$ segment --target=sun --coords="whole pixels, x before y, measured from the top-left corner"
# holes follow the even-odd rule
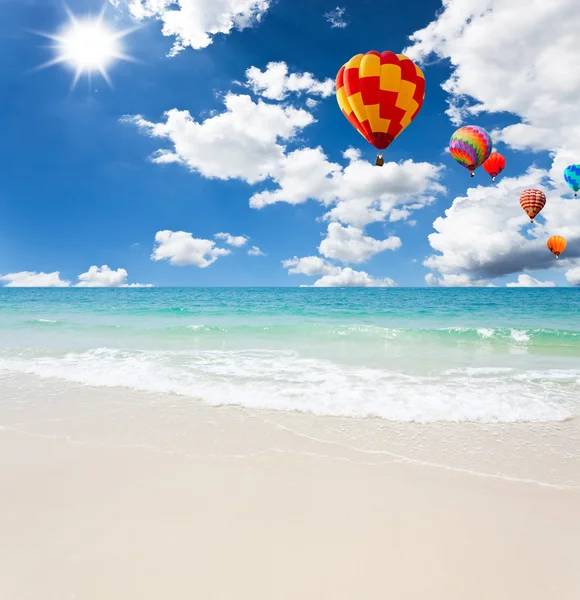
[[[74,71],[74,76],[72,85],[73,89],[81,76],[86,73],[90,77],[97,72],[112,86],[108,71],[114,62],[119,60],[132,61],[136,60],[124,52],[123,38],[137,28],[120,31],[114,30],[104,19],[105,6],[97,17],[87,16],[79,19],[66,7],[69,19],[58,34],[39,33],[43,36],[57,42],[52,46],[56,55],[53,59],[43,64],[38,68],[44,68],[63,63]]]

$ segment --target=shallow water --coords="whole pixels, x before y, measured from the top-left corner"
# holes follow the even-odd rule
[[[580,289],[315,289],[293,288],[251,289],[0,289],[0,378],[20,372],[93,386],[118,387],[198,399],[212,405],[234,404],[248,407],[351,417],[374,416],[397,422],[459,422],[500,423],[564,421],[580,414]]]

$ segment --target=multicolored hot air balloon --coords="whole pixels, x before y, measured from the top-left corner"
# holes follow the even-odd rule
[[[546,196],[542,191],[535,189],[527,189],[521,195],[520,200],[520,204],[523,210],[527,213],[530,218],[531,223],[534,219],[540,212],[546,204]]]
[[[386,149],[392,142],[411,122],[417,115],[424,101],[425,89],[425,78],[420,68],[408,57],[388,51],[382,53],[371,51],[364,54],[357,54],[341,67],[336,78],[336,95],[338,104],[346,118],[369,143],[379,150]],[[382,155],[378,155],[376,164],[382,167]]]
[[[569,186],[574,192],[574,196],[577,197],[577,193],[580,189],[580,164],[574,164],[568,166],[564,171],[564,178],[566,182]]]
[[[496,177],[503,171],[506,165],[506,159],[500,154],[496,152],[492,152],[487,160],[483,164],[483,168],[492,178],[493,183]]]
[[[547,245],[548,249],[556,256],[557,260],[566,247],[566,240],[561,236],[553,236],[548,239]]]
[[[474,170],[485,162],[490,155],[493,146],[492,141],[488,133],[483,128],[476,126],[465,126],[458,129],[451,137],[449,148],[451,154],[456,161],[470,171],[471,177],[474,177]]]

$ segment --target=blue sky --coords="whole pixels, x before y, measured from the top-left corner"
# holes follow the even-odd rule
[[[73,90],[71,69],[61,64],[38,71],[34,68],[55,56],[49,41],[33,32],[57,32],[68,19],[61,1],[0,0],[3,16],[0,26],[1,54],[0,79],[0,273],[9,284],[18,273],[54,273],[73,284],[92,266],[108,265],[117,275],[97,274],[83,279],[96,285],[141,283],[159,286],[308,286],[326,275],[328,284],[388,285],[413,286],[430,284],[506,285],[527,270],[535,282],[576,283],[579,230],[568,230],[570,213],[560,210],[540,218],[535,238],[518,206],[519,190],[542,183],[552,205],[572,206],[570,196],[554,174],[577,148],[537,140],[532,132],[514,132],[510,127],[526,121],[541,129],[521,96],[508,98],[504,107],[495,104],[460,72],[453,91],[441,89],[454,73],[454,65],[469,65],[469,51],[453,56],[452,45],[435,40],[411,41],[408,37],[431,24],[441,27],[441,2],[428,0],[416,3],[361,1],[341,4],[344,27],[332,27],[325,15],[336,8],[336,3],[316,0],[239,0],[239,6],[251,6],[262,15],[247,27],[212,36],[205,48],[186,47],[168,57],[177,37],[162,31],[164,12],[135,19],[137,0],[107,4],[104,19],[117,30],[142,26],[123,39],[125,51],[139,62],[117,61],[108,70],[114,87],[110,88],[100,75],[82,76]],[[226,180],[206,176],[216,165],[207,163],[205,148],[175,151],[175,131],[165,138],[153,137],[146,124],[166,124],[165,110],[187,111],[198,123],[224,112],[225,94],[249,95],[252,106],[260,102],[275,105],[277,111],[299,110],[312,115],[313,124],[295,127],[294,135],[277,142],[285,157],[298,149],[321,147],[326,162],[346,168],[350,161],[342,155],[349,147],[360,150],[360,161],[374,162],[376,153],[342,116],[333,94],[289,93],[279,101],[250,86],[246,71],[252,66],[265,73],[269,62],[285,62],[289,73],[309,73],[319,82],[334,78],[340,66],[355,54],[374,49],[400,51],[415,44],[427,81],[426,100],[418,117],[384,154],[388,162],[412,161],[408,171],[431,169],[406,197],[416,195],[421,206],[401,220],[391,220],[396,197],[380,221],[353,225],[352,218],[335,221],[335,233],[349,227],[357,248],[336,237],[325,251],[317,249],[326,236],[334,200],[324,205],[319,187],[309,200],[294,204],[281,200],[258,209],[250,207],[250,199],[259,192],[276,189],[288,166],[273,166],[272,173],[253,185],[238,174]],[[484,104],[483,112],[466,120],[497,132],[497,148],[509,161],[505,176],[513,181],[487,202],[491,180],[481,168],[474,181],[444,150],[456,126],[445,112],[456,99],[471,105]],[[447,218],[438,249],[429,242],[435,220],[467,194],[471,186],[473,210],[493,210],[494,203],[511,206],[504,238],[493,241],[493,229],[477,229],[477,219],[468,218],[473,231],[457,244],[458,236],[467,234],[460,216]],[[195,239],[215,242],[203,259],[189,257],[183,238],[164,245],[152,261],[157,232],[190,232]],[[555,264],[545,246],[546,235],[565,234],[570,244],[570,258]],[[225,168],[245,172],[244,154],[234,132],[220,143],[235,156]],[[68,7],[79,17],[100,12],[103,1],[71,0]],[[179,155],[183,163],[155,164],[151,159],[159,149]],[[399,248],[372,251],[373,243],[393,236],[401,239]],[[213,236],[220,232],[249,238],[241,247]],[[299,274],[289,274],[281,262],[296,257]],[[213,5],[205,0],[181,0],[196,10]],[[461,14],[466,23],[486,17],[482,6],[479,15]],[[365,171],[359,168],[361,191],[370,184]],[[260,157],[277,148],[275,143],[264,142]],[[299,174],[291,184],[293,194],[303,177]],[[254,245],[266,256],[247,255]],[[422,263],[431,256],[443,256],[426,266]],[[350,207],[357,201],[356,191],[350,191]],[[216,247],[231,251],[213,257]],[[167,1],[166,11],[181,7]],[[315,107],[306,104],[308,97],[319,102]],[[386,191],[393,182],[384,174]],[[218,152],[217,142],[210,140],[212,151]],[[366,273],[365,278],[343,269]],[[194,26],[184,18],[184,29]]]

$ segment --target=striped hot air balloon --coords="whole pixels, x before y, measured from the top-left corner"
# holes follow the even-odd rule
[[[556,256],[557,260],[566,247],[566,241],[564,237],[560,236],[553,236],[548,239],[547,245],[548,249]]]
[[[483,168],[492,178],[493,183],[496,177],[503,171],[506,165],[506,160],[501,154],[496,152],[492,152],[487,160],[483,164]]]
[[[520,204],[523,210],[527,213],[530,219],[532,223],[534,219],[540,212],[546,204],[546,196],[542,191],[535,189],[527,189],[521,195],[520,200]]]
[[[449,150],[453,158],[460,164],[469,170],[472,178],[474,175],[474,170],[485,162],[490,155],[493,146],[491,138],[485,129],[477,126],[464,126],[455,131],[450,140]]]
[[[420,68],[406,56],[388,51],[382,53],[371,51],[364,54],[357,54],[341,67],[336,78],[336,95],[338,104],[344,115],[360,134],[372,145],[379,150],[385,150],[392,142],[411,122],[417,115],[424,101],[425,89],[425,78]],[[380,153],[375,164],[381,167],[384,161]]]
[[[564,172],[564,176],[565,180],[568,185],[574,192],[574,196],[577,197],[577,193],[580,189],[580,164],[574,164],[567,167]]]

